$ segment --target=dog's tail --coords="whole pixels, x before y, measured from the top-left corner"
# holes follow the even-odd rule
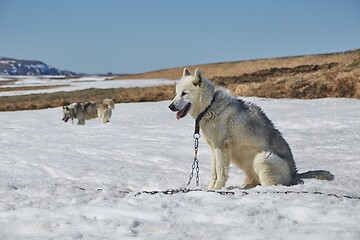
[[[103,102],[104,106],[105,105],[110,109],[114,109],[115,105],[114,101],[111,99],[104,99]]]
[[[299,179],[313,179],[326,180],[330,181],[334,179],[334,175],[329,172],[330,171],[320,170],[315,170],[313,171],[309,171],[302,173],[297,174]]]

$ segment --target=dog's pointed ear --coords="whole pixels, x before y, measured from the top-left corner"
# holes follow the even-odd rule
[[[185,77],[191,75],[191,74],[187,68],[184,68],[183,71],[183,77]]]
[[[195,71],[194,76],[193,84],[196,86],[201,86],[201,85],[203,81],[203,77],[201,72],[200,69],[197,68]]]

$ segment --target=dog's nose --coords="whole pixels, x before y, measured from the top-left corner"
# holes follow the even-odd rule
[[[177,108],[172,104],[171,104],[168,106],[171,111],[177,111]]]

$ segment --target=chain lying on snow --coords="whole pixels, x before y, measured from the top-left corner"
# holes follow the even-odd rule
[[[205,190],[197,188],[196,189],[192,189],[184,187],[185,188],[171,189],[164,190],[144,191],[137,192],[120,190],[116,192],[121,194],[128,195],[135,192],[134,197],[137,197],[143,194],[153,195],[160,194],[168,195],[172,195],[180,193],[199,192],[217,193],[221,195],[232,195],[239,194],[243,195],[260,194],[284,194],[286,195],[291,194],[295,194],[299,195],[302,194],[321,195],[331,197],[335,197],[339,199],[343,198],[356,200],[360,200],[360,197],[354,196],[334,194],[332,193],[326,193],[315,191],[314,192],[308,191],[291,191],[293,190],[285,191],[246,191],[239,187],[229,187],[228,190]],[[104,190],[101,188],[92,188],[91,190],[98,192],[102,192]],[[73,187],[84,191],[88,190],[86,188],[80,187]],[[238,189],[238,191],[229,191],[234,189]]]
[[[190,189],[185,187],[186,188],[172,189],[168,189],[164,191],[145,191],[137,192],[134,196],[136,197],[141,195],[142,194],[148,194],[153,195],[161,193],[167,195],[171,195],[179,193],[199,192],[204,192],[202,191],[217,193],[221,195],[233,195],[236,193],[232,191],[223,191],[207,190],[203,190],[198,188],[194,189]]]
[[[155,194],[173,195],[179,193],[199,192],[206,192],[217,193],[221,195],[234,195],[235,193],[234,191],[218,190],[219,191],[213,190],[205,190],[198,188],[194,189],[186,188],[188,187],[185,187],[176,189],[159,190],[155,190],[147,191],[147,190],[136,192],[124,190],[118,190],[117,193],[128,195],[131,193],[135,193],[134,196],[137,197],[141,195],[142,194],[157,195]],[[104,190],[101,188],[91,188],[92,191],[101,192]],[[84,191],[88,191],[85,188],[76,186],[75,188]]]
[[[303,194],[322,195],[330,197],[343,198],[360,200],[360,197],[356,196],[342,195],[330,193],[325,193],[317,191],[312,191],[314,192],[308,191],[295,191],[291,190],[285,191],[251,191],[251,192],[243,190],[241,187],[229,187],[228,189],[232,190],[233,189],[238,189],[242,194],[247,195],[252,194],[250,193],[263,194]]]

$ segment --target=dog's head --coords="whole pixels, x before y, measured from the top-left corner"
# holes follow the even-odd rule
[[[204,77],[199,69],[196,69],[194,75],[191,75],[187,68],[184,68],[182,77],[176,86],[176,95],[173,100],[169,107],[171,111],[177,112],[176,116],[178,120],[179,119],[185,116],[189,113],[194,119],[200,113],[201,109],[206,108],[203,106],[209,104],[203,99],[211,99],[214,91],[214,86],[209,80]]]
[[[69,105],[67,106],[63,106],[63,118],[62,120],[66,123],[70,118],[73,119],[75,118],[75,108],[74,110],[73,106]]]

